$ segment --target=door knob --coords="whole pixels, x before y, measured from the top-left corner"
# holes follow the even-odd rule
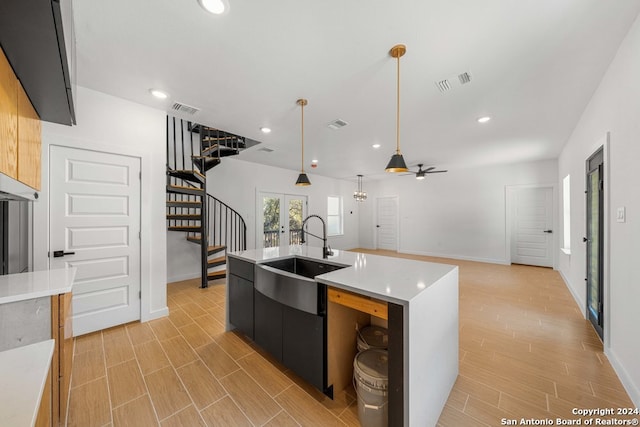
[[[582,240],[584,243],[588,242],[588,239],[585,237],[584,236]]]
[[[63,250],[53,251],[53,257],[62,257],[66,255],[73,255],[76,253],[74,252],[64,252]]]
[[[551,230],[545,230],[542,232],[551,234],[553,231]]]

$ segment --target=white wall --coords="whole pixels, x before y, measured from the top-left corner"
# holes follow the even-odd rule
[[[48,197],[49,185],[49,146],[56,145],[121,154],[140,157],[142,170],[142,188],[141,211],[142,215],[141,274],[141,316],[143,321],[167,315],[166,292],[166,268],[165,179],[165,112],[84,88],[78,86],[76,94],[77,125],[72,127],[43,122],[42,135],[42,189],[39,200],[34,205],[34,266],[36,270],[48,269],[49,203]]]
[[[585,160],[604,142],[606,133],[610,131],[609,154],[609,163],[604,165],[608,181],[605,185],[609,198],[608,222],[605,226],[609,233],[609,276],[605,283],[605,351],[634,402],[636,406],[640,406],[640,337],[637,330],[640,323],[640,264],[637,259],[640,252],[640,192],[638,188],[638,160],[640,156],[640,86],[638,79],[640,72],[640,20],[633,25],[579,121],[559,158],[559,179],[571,174],[571,255],[560,254],[559,268],[565,280],[581,307],[585,307],[586,292],[584,281],[586,267],[585,248],[581,238],[585,235]],[[617,207],[625,207],[627,218],[625,223],[615,222]]]
[[[507,252],[506,209],[506,186],[519,185],[557,185],[557,162],[553,160],[535,162],[478,168],[450,169],[448,173],[428,175],[426,179],[421,181],[409,176],[389,177],[375,183],[369,183],[366,188],[370,198],[363,206],[360,216],[360,226],[361,246],[369,248],[374,247],[376,197],[399,196],[399,252],[499,263],[507,262],[510,256]],[[557,206],[557,195],[554,195],[554,206]]]
[[[317,214],[326,220],[327,212],[327,196],[342,196],[344,209],[344,235],[329,237],[329,246],[338,249],[348,249],[358,247],[359,242],[358,213],[358,204],[353,198],[353,192],[357,186],[356,181],[339,180],[316,175],[307,172],[312,185],[307,187],[298,187],[294,185],[298,175],[298,171],[279,168],[243,161],[241,155],[223,158],[221,163],[207,172],[207,191],[240,213],[247,225],[247,249],[255,248],[256,234],[256,195],[258,191],[308,196],[307,214]],[[168,232],[167,245],[168,282],[199,277],[199,250],[197,245],[187,242],[184,233]],[[321,229],[318,221],[309,222],[309,231],[315,234],[321,235]],[[308,241],[310,246],[322,246],[322,242],[310,236]]]

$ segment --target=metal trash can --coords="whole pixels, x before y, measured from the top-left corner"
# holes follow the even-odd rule
[[[354,386],[357,395],[358,415],[360,422],[363,427],[388,427],[388,351],[380,349],[368,349],[357,354],[354,360]]]
[[[383,349],[387,349],[388,345],[388,333],[387,329],[379,326],[370,325],[358,330],[357,337],[357,347],[358,351],[361,351],[372,348]]]

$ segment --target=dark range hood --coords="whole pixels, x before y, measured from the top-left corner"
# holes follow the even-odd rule
[[[75,124],[75,116],[73,98],[71,89],[75,79],[75,73],[70,73],[69,59],[74,59],[74,48],[73,23],[71,0],[0,0],[0,44],[14,71],[21,82],[34,107],[42,120],[67,125]],[[63,29],[63,21],[67,28]]]

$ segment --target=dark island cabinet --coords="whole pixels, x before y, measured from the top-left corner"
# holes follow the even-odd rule
[[[322,315],[315,315],[290,307],[272,299],[255,290],[254,297],[255,318],[254,341],[261,347],[267,351],[278,361],[324,393],[326,386],[326,339],[325,335],[326,327],[326,317]]]
[[[326,358],[325,343],[326,317],[312,314],[283,305],[283,364],[288,367],[318,389],[324,391],[326,384]]]
[[[238,260],[230,257],[228,261],[229,274],[228,283],[229,313],[229,322],[237,329],[250,338],[254,340],[254,264]]]
[[[254,341],[261,347],[266,350],[279,362],[283,362],[283,305],[262,294],[257,290],[255,290],[254,298],[255,302],[255,330]]]

